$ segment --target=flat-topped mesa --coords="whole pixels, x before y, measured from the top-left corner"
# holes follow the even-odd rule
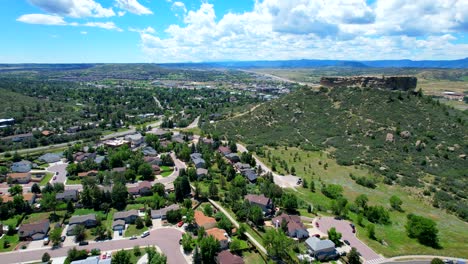
[[[378,77],[370,76],[352,76],[350,77],[322,77],[319,83],[323,86],[330,87],[350,87],[371,88],[375,88],[389,90],[399,90],[406,91],[415,89],[417,85],[417,77],[389,76]]]

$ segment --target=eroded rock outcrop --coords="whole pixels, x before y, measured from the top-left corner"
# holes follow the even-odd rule
[[[330,87],[351,87],[370,88],[374,88],[390,90],[399,90],[406,91],[415,89],[417,85],[417,77],[391,76],[376,77],[372,76],[353,76],[351,77],[322,77],[319,83],[323,86]]]

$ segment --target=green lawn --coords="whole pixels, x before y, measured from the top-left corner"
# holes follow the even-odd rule
[[[40,213],[33,213],[29,215],[25,216],[24,220],[23,220],[22,224],[25,224],[37,222],[42,220],[49,219],[49,216],[54,212],[42,212]],[[66,212],[64,211],[56,211],[56,214],[60,216],[60,218],[61,220],[64,216]]]
[[[66,185],[70,185],[81,184],[81,179],[79,178],[73,180],[68,178],[67,177],[66,184]]]
[[[19,238],[18,234],[16,234],[12,236],[8,236],[6,235],[1,238],[3,239],[0,239],[0,252],[4,252],[11,251],[16,247],[19,242]],[[4,247],[4,241],[9,241],[10,245],[9,247],[5,248]]]
[[[130,224],[126,230],[125,229],[124,237],[130,237],[134,235],[137,236],[141,235],[143,232],[148,230],[148,227],[145,226],[141,229],[137,229],[135,224]]]
[[[111,230],[112,230],[113,217],[115,212],[116,212],[116,209],[110,209],[107,215],[107,218],[105,222],[106,229]]]
[[[162,172],[161,171],[161,176],[166,177],[170,175],[171,173],[172,175],[173,169],[174,168],[167,166],[162,166],[160,167]]]
[[[370,205],[380,205],[390,209],[389,198],[393,195],[399,196],[403,202],[403,210],[430,218],[437,222],[442,249],[438,250],[421,245],[416,240],[408,238],[404,227],[406,220],[406,213],[395,212],[389,209],[392,225],[376,225],[377,237],[384,239],[388,246],[384,246],[377,242],[368,238],[364,228],[358,227],[358,237],[368,244],[376,251],[388,257],[393,256],[411,254],[423,254],[467,257],[466,248],[466,242],[468,238],[468,224],[442,210],[432,207],[428,201],[424,201],[422,197],[416,189],[406,189],[400,186],[389,186],[379,182],[377,188],[371,189],[358,185],[349,177],[349,173],[359,176],[366,176],[370,175],[369,171],[358,166],[340,166],[332,159],[328,158],[325,153],[305,151],[294,148],[288,148],[280,147],[276,149],[270,148],[271,154],[284,160],[288,163],[289,167],[294,166],[298,176],[303,178],[310,182],[313,178],[316,186],[316,192],[312,193],[309,189],[297,188],[298,192],[290,190],[307,203],[315,205],[321,204],[328,207],[332,201],[320,192],[320,180],[327,184],[332,183],[341,185],[344,189],[344,195],[351,203],[360,194],[368,194]],[[271,166],[266,158],[262,158],[264,162]],[[328,163],[328,168],[324,169],[324,163]],[[297,152],[296,161],[293,160]],[[351,218],[356,217],[350,213]]]
[[[15,216],[6,220],[1,221],[1,223],[5,226],[12,226],[16,227],[18,223],[18,222],[21,218],[21,215],[15,215]]]
[[[263,264],[268,263],[264,261],[260,254],[253,251],[249,251],[247,252],[243,252],[243,259],[245,263],[252,264]]]
[[[96,214],[96,216],[98,216],[102,219],[106,219],[106,214],[102,211],[94,211],[93,209],[89,209],[81,208],[79,209],[75,209],[75,213],[74,211],[73,215],[76,216],[91,214]]]
[[[146,206],[143,204],[128,204],[125,209],[126,210],[130,210],[134,209],[139,210],[140,208],[144,208]]]
[[[135,256],[134,253],[133,249],[127,250],[123,250],[129,253],[130,257],[130,259],[129,264],[136,264],[141,257],[145,254],[145,248],[140,246],[141,256]],[[111,254],[115,255],[118,251],[116,251]]]
[[[46,174],[41,180],[39,184],[40,186],[44,186],[50,181],[54,174],[50,172],[47,172]]]

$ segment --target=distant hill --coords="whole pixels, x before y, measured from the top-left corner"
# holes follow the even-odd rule
[[[468,116],[464,113],[438,103],[430,98],[411,92],[398,92],[373,89],[347,88],[322,89],[319,91],[303,88],[276,100],[263,104],[250,113],[242,116],[218,122],[203,128],[208,131],[224,135],[252,145],[262,146],[267,145],[274,146],[279,145],[296,146],[309,150],[329,150],[340,165],[364,164],[375,172],[384,176],[384,182],[419,187],[431,186],[431,194],[434,194],[434,204],[455,212],[468,222],[468,164],[465,156],[468,152]]]
[[[433,61],[425,60],[421,61],[405,60],[387,60],[365,61],[332,60],[294,60],[260,61],[243,61],[221,62],[189,63],[176,63],[158,64],[165,67],[202,67],[242,68],[306,68],[329,67],[340,67],[363,68],[373,67],[384,68],[448,68],[452,69],[457,68],[468,68],[468,58],[457,60],[447,60]]]

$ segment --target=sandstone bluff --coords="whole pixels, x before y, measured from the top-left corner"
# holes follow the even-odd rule
[[[349,87],[372,88],[376,88],[390,90],[401,90],[406,91],[415,89],[417,85],[417,77],[389,76],[377,77],[371,76],[356,76],[352,77],[321,77],[320,84],[327,87]]]

